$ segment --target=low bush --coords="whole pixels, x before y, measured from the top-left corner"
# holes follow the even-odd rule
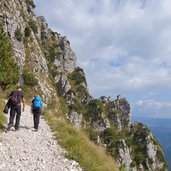
[[[15,38],[19,41],[21,42],[23,37],[23,36],[20,29],[17,28],[15,31]]]
[[[35,8],[36,7],[33,1],[34,0],[26,0],[26,3],[32,7],[33,8]]]
[[[30,20],[29,23],[30,28],[32,29],[35,34],[39,33],[38,32],[38,28],[36,22],[34,20]]]
[[[142,164],[145,159],[145,155],[144,157],[142,153],[136,153],[135,158],[136,159],[134,159],[137,164]]]
[[[87,132],[89,133],[89,137],[91,141],[96,142],[97,140],[98,135],[99,137],[99,132],[95,131],[91,129]]]
[[[0,100],[0,131],[2,131],[6,122],[7,122],[7,120],[3,112],[2,112],[5,105],[4,100],[3,102],[1,98]]]
[[[29,71],[28,70],[24,70],[23,72],[23,76],[24,84],[30,86],[37,86],[38,85],[38,81],[33,74],[34,73],[32,73]]]
[[[31,31],[29,27],[27,26],[25,29],[25,35],[26,37],[30,37],[31,33]]]
[[[103,112],[104,108],[103,110],[103,105],[102,104],[99,100],[95,99],[94,99],[90,101],[88,105],[89,112],[95,114],[96,115]]]
[[[68,77],[70,80],[74,80],[76,85],[77,85],[83,82],[86,83],[86,81],[85,77],[83,73],[76,69],[77,70],[74,70],[70,75],[69,73]]]
[[[107,144],[108,147],[112,147],[115,143],[117,141],[117,137],[115,132],[114,132],[112,128],[107,128],[107,130],[106,128],[102,134],[102,136],[101,136],[105,144]]]

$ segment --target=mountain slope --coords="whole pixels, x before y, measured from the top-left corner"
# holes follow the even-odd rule
[[[7,1],[1,0],[0,5],[0,23],[8,36],[13,52],[13,57],[19,68],[19,84],[24,86],[22,87],[28,102],[36,93],[42,96],[43,100],[47,105],[48,112],[54,115],[53,120],[50,119],[54,128],[55,128],[60,132],[55,124],[60,123],[54,121],[56,120],[65,122],[62,128],[64,133],[67,129],[67,131],[79,136],[81,135],[75,133],[75,127],[83,132],[98,146],[103,147],[111,157],[108,158],[104,152],[103,154],[108,162],[113,164],[108,166],[101,162],[103,166],[99,166],[100,157],[97,152],[98,159],[91,166],[91,170],[115,170],[112,168],[117,168],[114,163],[115,159],[120,166],[120,170],[167,170],[167,166],[164,158],[162,149],[147,127],[140,123],[135,124],[131,123],[131,108],[127,99],[120,96],[113,100],[103,96],[98,99],[93,99],[89,93],[84,72],[81,68],[76,67],[76,56],[70,46],[70,43],[65,36],[62,36],[58,33],[51,30],[43,17],[36,17],[33,10],[35,6],[33,0],[15,0]],[[68,148],[73,145],[73,141],[63,142],[67,148],[72,151],[70,156],[72,158],[80,159],[80,153],[76,153],[71,150],[76,148]],[[114,162],[109,162],[112,156]],[[85,151],[92,148],[86,148],[88,149],[82,149]],[[70,127],[71,122],[74,127]],[[89,157],[93,153],[88,153]],[[61,137],[59,138],[63,139],[66,137]],[[6,91],[9,91],[8,86]],[[66,126],[69,125],[70,129]],[[65,134],[69,137],[68,133]],[[13,85],[16,83],[10,83]],[[88,144],[91,147],[91,143]],[[89,164],[87,161],[87,167]]]
[[[163,150],[164,150],[165,156],[169,166],[169,171],[171,168],[171,129],[170,131],[171,124],[170,126],[171,119],[167,118],[145,118],[133,117],[133,121],[137,121],[145,123],[150,129],[155,136],[158,140],[162,146]]]

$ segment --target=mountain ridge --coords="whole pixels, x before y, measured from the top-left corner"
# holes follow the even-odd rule
[[[14,52],[14,58],[19,67],[20,84],[23,85],[27,99],[30,99],[34,94],[39,93],[48,106],[53,106],[58,111],[63,114],[63,117],[67,119],[78,129],[83,129],[91,140],[97,144],[106,148],[106,150],[120,166],[120,170],[167,170],[167,166],[164,158],[162,149],[147,127],[140,123],[131,123],[131,108],[127,99],[119,95],[114,100],[103,96],[98,99],[94,99],[89,93],[85,76],[84,70],[76,66],[76,56],[70,46],[70,43],[65,36],[62,36],[58,33],[53,31],[49,28],[44,17],[36,17],[33,10],[35,6],[33,0],[12,0],[10,1],[1,1],[1,9],[0,20],[3,25],[3,27],[9,38]]]
[[[158,140],[162,146],[163,150],[164,150],[165,156],[169,166],[169,170],[170,170],[171,164],[170,154],[171,148],[171,140],[170,136],[171,138],[170,123],[171,119],[167,118],[168,119],[164,118],[153,118],[153,120],[150,118],[145,118],[145,119],[137,117],[133,117],[133,120],[136,121],[142,122],[148,126],[152,132],[155,137],[157,137]]]

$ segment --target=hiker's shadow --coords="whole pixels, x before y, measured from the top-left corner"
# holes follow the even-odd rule
[[[20,126],[21,129],[25,129],[30,130],[30,127],[24,126]]]

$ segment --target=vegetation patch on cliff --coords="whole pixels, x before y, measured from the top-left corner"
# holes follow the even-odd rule
[[[2,97],[4,97],[4,95],[1,89],[0,90],[1,97],[0,102],[0,133],[3,129],[5,124],[6,124],[7,120],[4,113],[3,114],[4,105],[5,107],[5,102]]]
[[[19,74],[18,67],[14,60],[13,55],[13,51],[9,40],[2,26],[0,26],[0,84],[1,88],[5,89],[11,85],[12,85],[16,84],[19,80]]]

